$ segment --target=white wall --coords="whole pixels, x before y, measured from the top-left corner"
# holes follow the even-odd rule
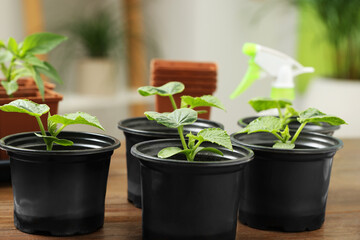
[[[212,61],[218,63],[218,88],[215,94],[225,105],[227,109],[226,113],[216,109],[212,112],[211,120],[222,122],[229,133],[239,130],[236,123],[240,117],[255,115],[247,103],[249,99],[259,96],[268,96],[270,92],[270,80],[257,81],[246,93],[234,100],[230,100],[229,96],[234,89],[241,80],[246,71],[248,58],[242,52],[242,45],[246,42],[255,42],[282,51],[291,56],[295,56],[297,18],[295,9],[282,5],[270,5],[264,6],[264,1],[242,0],[154,0],[145,2],[145,9],[146,23],[151,35],[156,41],[160,49],[160,57],[165,59],[197,61]],[[254,20],[256,15],[262,16],[258,20]]]
[[[1,28],[0,35],[0,40],[2,40],[6,42],[9,37],[13,37],[17,41],[21,41],[24,37],[23,14],[22,1],[20,0],[1,0],[0,3],[0,30]]]
[[[6,43],[7,43],[9,37],[13,37],[17,41],[22,41],[24,37],[23,13],[22,1],[20,0],[1,0],[0,3],[0,39]],[[2,73],[0,73],[0,77],[3,77]]]

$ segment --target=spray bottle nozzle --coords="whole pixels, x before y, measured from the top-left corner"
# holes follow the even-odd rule
[[[244,44],[242,49],[244,54],[249,55],[247,56],[255,57],[257,50],[257,45],[253,43],[246,43]]]

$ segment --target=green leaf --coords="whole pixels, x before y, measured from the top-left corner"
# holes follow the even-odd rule
[[[182,109],[177,109],[170,113],[147,112],[145,112],[146,117],[150,120],[154,120],[160,124],[170,128],[176,128],[180,126],[186,125],[194,123],[197,119],[197,112],[191,109],[185,108],[180,108]]]
[[[285,142],[289,140],[291,137],[290,133],[289,132],[289,128],[287,124],[284,130],[285,131],[282,131],[280,132],[281,136],[284,140],[282,141],[286,141]]]
[[[286,105],[286,109],[285,110],[284,115],[288,117],[296,116],[300,115],[299,114],[294,108],[289,105]]]
[[[181,153],[185,154],[191,151],[189,149],[185,150],[182,149],[177,147],[168,147],[166,148],[165,148],[158,152],[158,157],[164,159],[164,158],[168,158],[177,154],[179,154]]]
[[[18,90],[18,86],[17,82],[13,80],[8,82],[3,80],[2,82],[1,80],[1,85],[3,86],[6,91],[6,93],[9,97],[11,95]]]
[[[1,40],[0,41],[0,48],[5,48],[6,47],[4,42]]]
[[[50,118],[51,116],[50,111],[48,114],[47,127],[50,134],[50,135],[55,136],[57,131],[57,123],[53,122]]]
[[[275,132],[280,131],[282,127],[281,121],[279,118],[272,116],[263,116],[265,117],[260,117],[254,120],[248,124],[248,126],[243,129],[240,133],[247,133],[266,132],[272,133]]]
[[[188,139],[188,145],[189,149],[192,149],[194,147],[196,139],[198,138],[190,132],[190,134],[189,132],[186,136]]]
[[[26,37],[23,42],[20,54],[21,56],[25,56],[27,53],[38,54],[44,54],[50,51],[61,43],[67,39],[67,37],[51,33],[36,33]]]
[[[58,139],[53,142],[59,145],[66,146],[72,146],[73,144],[74,143],[70,140],[64,139]]]
[[[37,68],[37,69],[40,73],[44,74],[53,80],[58,83],[63,83],[58,73],[54,67],[47,62],[43,62],[46,67],[47,68]]]
[[[282,149],[291,149],[295,148],[295,144],[292,143],[288,141],[284,143],[285,142],[280,141],[276,141],[274,145],[273,144],[273,148]]]
[[[78,113],[73,113],[62,115],[55,115],[48,117],[48,122],[49,120],[53,122],[52,124],[62,124],[65,126],[76,124],[81,124],[93,126],[98,128],[104,130],[104,129],[101,125],[96,117],[86,113],[82,112],[76,112]]]
[[[308,109],[304,111],[299,114],[298,121],[301,123],[316,123],[323,122],[327,123],[331,125],[338,125],[347,124],[344,120],[338,117],[330,115],[328,115],[322,112],[317,109],[313,108],[308,108]]]
[[[7,76],[8,74],[8,70],[3,62],[2,64],[1,62],[1,70],[4,76]]]
[[[12,54],[9,51],[3,50],[1,51],[0,52],[0,63],[10,62],[12,58]]]
[[[142,87],[138,88],[138,92],[143,96],[157,95],[162,96],[168,96],[176,94],[182,92],[185,88],[184,84],[180,82],[169,82],[159,87],[147,86]]]
[[[288,105],[292,105],[291,101],[285,100],[277,100],[269,98],[254,98],[250,100],[249,103],[257,113],[258,112],[265,110],[276,108],[281,107],[279,108],[284,108]]]
[[[195,156],[198,152],[203,151],[205,151],[212,152],[219,155],[223,156],[223,153],[219,150],[215,148],[209,147],[198,147],[195,151]]]
[[[197,135],[202,137],[204,141],[212,142],[229,149],[231,150],[233,149],[232,146],[230,138],[226,131],[219,128],[209,128],[201,130]]]
[[[40,75],[40,72],[37,70],[40,68],[35,66],[31,68],[33,69],[32,73],[32,76],[34,79],[39,91],[41,95],[43,100],[44,100],[45,91],[44,86],[43,80],[42,79]]]
[[[225,108],[223,104],[221,103],[219,99],[211,95],[205,95],[200,97],[184,96],[181,97],[181,107],[185,107],[189,106],[191,108],[207,106],[214,107],[224,110],[225,110]]]
[[[12,54],[17,55],[18,53],[18,45],[14,38],[10,37],[8,41],[8,49]]]
[[[33,133],[38,137],[42,138],[49,144],[54,143],[64,146],[72,146],[73,144],[74,143],[70,140],[64,139],[60,139],[56,137],[52,136],[42,135],[37,133]]]
[[[27,68],[20,68],[13,70],[11,76],[12,81],[15,81],[22,77],[29,76],[33,75],[32,74]]]
[[[35,66],[39,67],[44,68],[46,69],[47,67],[44,62],[45,61],[43,61],[39,59],[35,56],[31,54],[27,54],[23,60],[25,62],[34,66]]]
[[[0,110],[7,112],[12,112],[25,113],[31,116],[39,117],[44,114],[50,111],[49,107],[45,104],[38,104],[29,100],[25,99],[17,99],[7,104],[0,106]]]

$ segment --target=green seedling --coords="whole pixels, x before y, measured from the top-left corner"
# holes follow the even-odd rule
[[[260,98],[254,98],[249,101],[249,103],[256,112],[260,112],[266,110],[273,109],[277,109],[279,118],[280,118],[282,128],[283,128],[291,122],[295,120],[291,117],[296,117],[300,114],[291,106],[292,102],[288,100],[282,99]]]
[[[5,89],[7,94],[12,97],[14,92],[16,92],[18,88],[17,80],[22,77],[32,77],[35,81],[42,97],[44,97],[44,85],[40,74],[44,74],[58,83],[62,83],[61,79],[54,67],[47,62],[41,60],[34,55],[41,54],[46,54],[68,38],[66,37],[50,33],[38,33],[27,36],[22,43],[17,43],[15,39],[10,37],[7,44],[0,40],[0,68],[6,79],[0,82]]]
[[[173,95],[180,93],[186,88],[181,82],[170,82],[160,87],[147,86],[139,88],[138,91],[142,96],[156,95],[169,97],[173,107],[174,111],[170,113],[145,112],[146,117],[150,120],[154,120],[160,124],[170,128],[177,128],[183,148],[173,147],[163,148],[158,154],[158,158],[168,158],[177,154],[184,154],[188,161],[194,161],[195,155],[202,151],[212,152],[220,155],[224,155],[221,151],[215,148],[209,147],[201,147],[200,145],[204,142],[211,142],[232,150],[232,147],[229,135],[224,130],[217,128],[210,128],[201,130],[196,136],[191,133],[187,134],[188,142],[186,143],[183,130],[185,125],[194,123],[197,119],[199,112],[205,112],[203,111],[196,112],[194,108],[207,106],[212,107],[216,107],[225,111],[224,105],[216,97],[209,95],[199,97],[183,96],[181,98],[180,109],[176,104]]]
[[[65,139],[61,139],[57,138],[58,135],[66,126],[76,124],[81,124],[93,126],[98,128],[104,130],[97,118],[86,113],[82,112],[73,113],[62,115],[53,115],[51,116],[49,112],[50,108],[45,104],[38,104],[29,100],[25,99],[18,99],[7,104],[0,106],[0,110],[7,112],[25,113],[36,118],[41,132],[41,134],[35,133],[36,136],[42,138],[46,144],[46,148],[49,152],[52,150],[54,143],[60,145],[65,146],[69,146],[74,145],[72,141]],[[48,132],[46,132],[40,117],[48,112],[47,124]]]
[[[291,149],[295,148],[295,142],[303,129],[307,123],[327,123],[331,125],[338,125],[347,124],[344,120],[338,117],[326,114],[314,108],[310,108],[298,114],[297,121],[301,124],[293,136],[290,135],[289,128],[286,123],[285,128],[281,119],[277,117],[271,116],[260,117],[251,122],[248,126],[243,129],[240,133],[247,133],[266,132],[271,133],[278,139],[273,146],[273,148],[287,149]]]
[[[139,87],[138,91],[142,96],[146,96],[157,95],[165,97],[169,97],[174,110],[178,108],[175,101],[173,96],[184,91],[185,87],[183,83],[179,82],[169,82],[159,87],[149,86]],[[181,101],[180,108],[188,108],[193,109],[197,107],[215,107],[220,109],[225,110],[225,108],[218,98],[211,95],[205,95],[200,97],[184,96],[181,97]],[[197,113],[203,113],[206,111],[200,111]]]
[[[188,143],[186,143],[183,132],[184,125],[193,124],[197,119],[197,114],[198,114],[195,110],[188,108],[180,108],[182,109],[177,109],[170,113],[145,112],[145,114],[149,120],[154,120],[160,124],[170,128],[177,128],[183,148],[175,147],[168,147],[161,150],[158,154],[158,158],[168,158],[174,155],[179,154],[184,154],[188,161],[194,161],[195,155],[202,151],[207,151],[215,153],[220,155],[224,155],[221,151],[215,148],[209,147],[200,147],[201,143],[206,142],[211,142],[227,148],[232,150],[232,144],[231,146],[230,136],[224,130],[217,128],[210,128],[201,130],[196,136],[190,133],[185,136],[188,137]]]

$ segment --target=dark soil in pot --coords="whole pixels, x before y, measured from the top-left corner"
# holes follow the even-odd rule
[[[141,170],[143,205],[143,239],[167,239],[200,239],[208,239],[234,240],[236,233],[238,201],[240,196],[239,188],[242,180],[241,173],[247,164],[253,157],[253,153],[249,149],[235,146],[233,151],[220,147],[218,148],[224,153],[224,157],[204,152],[197,155],[195,162],[188,162],[182,154],[170,159],[161,159],[156,157],[161,148],[173,146],[181,147],[180,141],[176,139],[167,139],[143,142],[132,146],[132,153],[141,161]],[[219,147],[217,145],[206,143],[201,146]]]
[[[69,147],[55,146],[53,151],[46,151],[43,141],[32,133],[21,133],[8,136],[2,139],[0,143],[0,147],[8,151],[10,158],[13,193],[14,197],[14,223],[17,229],[28,233],[61,236],[66,236],[93,232],[102,227],[104,222],[104,206],[108,173],[111,156],[114,150],[120,146],[120,142],[116,139],[106,135],[76,132],[62,132],[58,137],[72,140],[75,144]]]
[[[128,188],[128,200],[136,206],[136,207],[141,208],[141,194],[140,171],[140,164],[137,158],[131,155],[131,148],[134,144],[145,141],[157,139],[174,138],[178,138],[178,133],[177,129],[168,128],[153,121],[148,120],[146,117],[139,117],[137,118],[131,118],[123,120],[118,123],[118,129],[123,130],[126,138],[126,150],[127,166]],[[203,129],[208,128],[219,128],[223,129],[224,127],[222,124],[212,121],[202,119],[198,119],[194,124],[184,126],[184,133],[186,134],[190,132],[196,133]]]
[[[240,190],[243,194],[240,200],[239,209],[239,219],[242,223],[255,228],[270,230],[277,230],[295,232],[317,229],[321,227],[325,219],[325,213],[327,197],[333,158],[337,150],[341,148],[343,144],[342,141],[333,137],[321,134],[308,133],[304,132],[299,137],[297,141],[296,148],[291,150],[279,149],[274,149],[271,147],[275,138],[272,134],[265,133],[241,134],[233,134],[231,138],[234,144],[239,144],[251,148],[254,152],[255,156],[244,172],[244,180],[241,184]]]
[[[327,123],[321,123],[321,125],[313,124],[314,123],[309,123],[307,124],[306,124],[303,130],[303,132],[310,132],[319,133],[331,136],[335,133],[334,132],[340,128],[340,126],[334,126]],[[251,116],[253,117],[249,117],[243,118],[238,121],[238,125],[243,128],[244,128],[252,121],[259,117],[260,116]],[[300,125],[300,123],[296,121],[296,117],[292,117],[293,121],[289,124],[289,128],[292,130],[297,130]]]

